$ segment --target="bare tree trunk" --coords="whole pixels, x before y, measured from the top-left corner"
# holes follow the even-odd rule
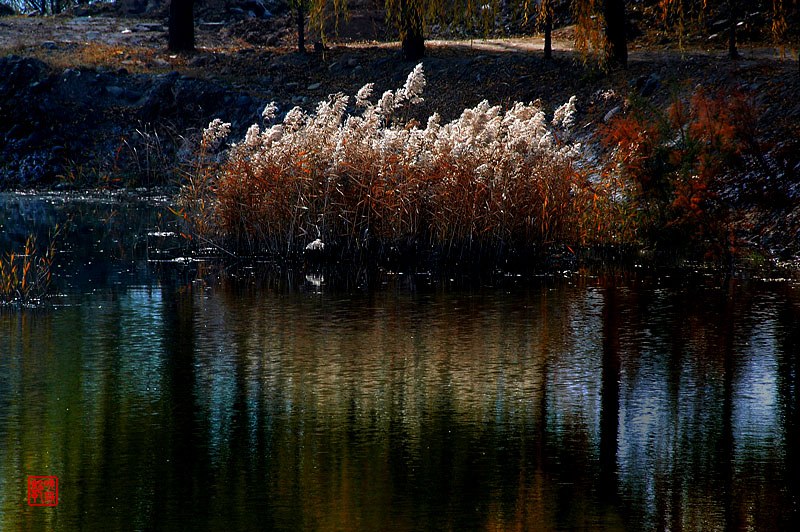
[[[735,59],[739,57],[736,45],[736,28],[737,24],[736,9],[736,5],[735,0],[728,0],[729,16],[729,38],[728,55],[730,59]]]
[[[425,49],[422,24],[422,17],[418,7],[410,5],[412,0],[401,0],[401,5],[400,22],[401,28],[403,57],[408,60],[417,60],[425,56]]]
[[[610,53],[608,60],[621,66],[626,69],[628,56],[626,34],[626,27],[625,7],[624,0],[605,0],[604,5],[604,16],[606,24],[606,38],[610,47]]]
[[[545,8],[546,10],[544,25],[544,59],[552,59],[552,8],[549,0],[547,0]]]
[[[305,53],[305,36],[304,32],[305,16],[305,7],[302,0],[300,0],[297,5],[297,14],[296,21],[298,33],[298,51],[301,53]]]
[[[193,10],[194,0],[171,0],[169,14],[169,42],[168,46],[171,51],[189,51],[194,50],[195,46],[194,39],[194,23]]]

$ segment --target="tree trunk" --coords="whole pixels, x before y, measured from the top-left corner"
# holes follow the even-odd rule
[[[305,53],[305,36],[304,32],[305,16],[305,8],[302,0],[299,0],[297,7],[297,15],[296,20],[298,35],[298,53]]]
[[[401,25],[402,49],[404,59],[416,61],[425,56],[425,49],[422,24],[422,17],[418,7],[410,4],[413,0],[401,0],[400,27]]]
[[[729,38],[728,55],[730,59],[735,59],[739,57],[736,45],[736,28],[737,24],[735,0],[728,0],[729,16]]]
[[[194,0],[171,0],[169,14],[169,41],[168,48],[172,51],[189,51],[194,50],[194,25],[193,8]]]
[[[552,59],[552,9],[549,0],[548,0],[545,7],[546,11],[544,25],[544,59]]]
[[[606,38],[610,47],[608,60],[621,66],[626,69],[628,56],[626,34],[626,26],[625,7],[624,0],[605,0],[604,5],[604,16],[606,24]]]

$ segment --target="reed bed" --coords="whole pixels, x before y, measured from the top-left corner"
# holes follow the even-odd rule
[[[289,256],[305,250],[336,250],[342,254],[372,252],[382,254],[412,250],[463,255],[492,255],[555,243],[568,245],[593,240],[601,228],[597,188],[576,169],[582,146],[573,140],[575,96],[548,116],[540,103],[517,103],[505,111],[484,101],[444,125],[437,113],[429,117],[425,126],[410,118],[410,107],[421,101],[425,80],[421,63],[409,75],[403,87],[372,99],[373,84],[366,84],[352,100],[341,92],[320,103],[312,114],[295,107],[277,124],[275,104],[268,105],[263,114],[264,125],[253,124],[241,142],[225,145],[230,126],[215,119],[203,133],[196,164],[180,194],[181,214],[192,225],[195,232],[236,249]]]
[[[51,269],[55,253],[55,241],[60,232],[58,224],[50,236],[50,242],[46,248],[39,247],[36,236],[31,235],[27,238],[23,250],[19,253],[9,252],[0,257],[0,304],[19,304],[26,305],[38,302],[47,292],[51,283]]]

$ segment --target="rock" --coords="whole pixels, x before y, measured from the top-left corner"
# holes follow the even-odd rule
[[[660,79],[654,74],[647,79],[642,88],[641,93],[642,97],[647,97],[653,94],[658,88],[660,84]]]
[[[47,70],[47,66],[42,62],[36,59],[24,58],[14,55],[10,55],[0,59],[0,93],[6,99],[14,92],[18,89],[29,86],[45,77]]]
[[[208,64],[208,55],[198,55],[193,58],[186,63],[190,67],[200,67],[204,66]]]
[[[51,158],[54,159],[58,159],[63,157],[66,151],[65,147],[60,145],[55,145],[51,150]]]
[[[173,94],[174,79],[168,76],[164,76],[161,81],[154,86],[147,94],[143,103],[139,111],[139,117],[146,121],[156,120],[160,117],[171,115],[176,109],[174,93]]]
[[[42,43],[42,47],[47,48],[45,49],[53,50],[57,48],[57,44],[53,41],[45,41],[43,42]]]
[[[34,148],[40,145],[44,140],[42,136],[39,132],[35,131],[24,139],[18,142],[17,149],[29,149]]]
[[[202,22],[198,24],[198,28],[202,30],[215,31],[220,31],[225,27],[225,23],[221,22]]]
[[[609,122],[614,116],[622,110],[621,106],[618,105],[613,108],[609,111],[606,114],[603,119],[605,123]]]
[[[137,101],[141,98],[143,94],[140,92],[135,90],[129,89],[125,89],[124,94],[124,98],[132,102]]]
[[[391,61],[390,57],[383,57],[373,62],[372,67],[374,69],[378,70],[384,68]]]
[[[5,133],[6,142],[17,137],[21,132],[21,128],[20,124],[15,124]]]
[[[318,238],[306,245],[305,250],[308,251],[320,251],[324,250],[325,246],[324,242],[320,239]]]
[[[163,24],[159,23],[149,22],[140,22],[135,25],[135,28],[140,31],[152,32],[156,32],[167,31]]]
[[[321,83],[317,82],[312,84],[307,87],[307,90],[311,91],[319,89],[321,87]]]
[[[120,98],[124,95],[125,91],[122,87],[111,85],[105,87],[105,91],[110,95],[116,98]]]
[[[56,76],[50,76],[41,80],[35,81],[29,85],[30,91],[34,93],[45,91],[53,86],[56,80]]]

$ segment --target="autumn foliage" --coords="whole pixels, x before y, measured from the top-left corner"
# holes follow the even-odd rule
[[[604,144],[611,154],[610,160],[614,171],[632,183],[636,191],[631,197],[636,203],[639,216],[637,224],[641,237],[652,244],[673,247],[689,247],[705,251],[707,256],[720,256],[730,251],[733,245],[731,218],[732,210],[728,196],[732,183],[746,173],[753,162],[763,157],[762,147],[757,140],[755,107],[745,95],[737,92],[713,92],[700,88],[687,98],[676,97],[665,112],[649,108],[640,108],[611,122],[603,131]]]

